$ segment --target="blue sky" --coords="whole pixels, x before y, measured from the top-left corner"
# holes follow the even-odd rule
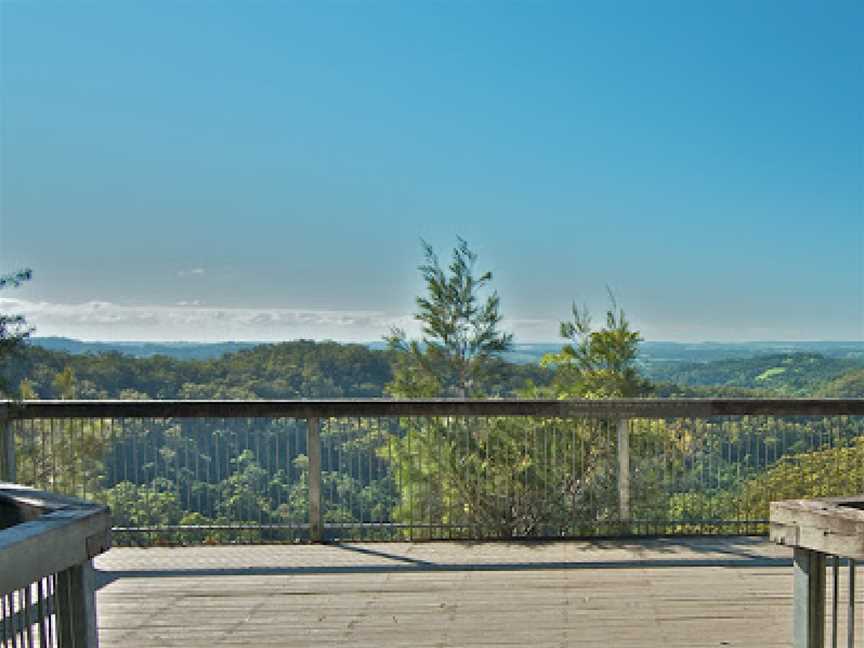
[[[164,2],[143,2],[0,2],[0,129],[0,271],[30,265],[35,279],[23,289],[3,291],[0,308],[26,313],[42,335],[61,334],[90,339],[284,339],[302,336],[355,340],[378,339],[390,324],[411,324],[422,236],[445,256],[460,234],[480,253],[480,267],[492,270],[508,325],[521,341],[553,340],[572,299],[602,310],[608,284],[648,340],[864,339],[864,38],[864,2],[778,2]]]

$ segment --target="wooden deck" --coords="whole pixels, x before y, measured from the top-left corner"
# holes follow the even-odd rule
[[[792,552],[755,538],[701,538],[684,540],[573,542],[528,544],[502,543],[351,544],[320,546],[223,546],[184,548],[116,548],[97,559],[100,636],[102,648],[226,646],[350,646],[354,648],[487,646],[566,647],[570,646],[627,647],[789,646],[791,635]]]

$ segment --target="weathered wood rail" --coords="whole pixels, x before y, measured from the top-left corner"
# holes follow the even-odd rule
[[[836,648],[839,639],[840,577],[841,561],[845,560],[848,565],[846,604],[846,644],[848,648],[854,648],[856,628],[856,566],[858,561],[864,560],[864,496],[771,502],[771,538],[774,542],[794,548],[794,648],[824,648],[826,639],[826,568],[830,561],[832,569],[830,630],[832,647]]]
[[[111,537],[111,519],[107,508],[72,498],[55,495],[8,483],[0,483],[0,646],[56,646],[60,648],[97,648],[98,641],[92,559],[109,548]]]
[[[573,417],[598,416],[620,418],[703,418],[719,416],[819,416],[864,416],[864,399],[791,399],[708,398],[704,399],[612,399],[604,400],[496,399],[415,399],[409,400],[377,399],[265,400],[74,400],[0,401],[0,420],[50,418],[62,419],[122,417],[135,418],[235,418],[278,417],[295,418],[360,417],[472,416],[485,417]]]

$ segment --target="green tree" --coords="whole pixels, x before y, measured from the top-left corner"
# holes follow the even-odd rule
[[[60,399],[64,400],[75,399],[77,394],[76,376],[73,368],[67,365],[64,370],[56,374],[52,382],[56,393]]]
[[[161,479],[147,485],[138,485],[124,480],[100,494],[100,499],[110,506],[115,526],[122,527],[142,527],[177,524],[182,515],[173,486],[169,481]]]
[[[817,393],[817,396],[835,398],[864,398],[864,369],[850,371],[822,386]]]
[[[488,395],[490,372],[498,355],[511,347],[513,335],[499,331],[501,320],[499,295],[494,291],[483,299],[483,290],[492,280],[492,272],[475,273],[477,256],[460,237],[447,270],[443,269],[436,254],[428,243],[422,242],[425,261],[419,268],[426,286],[426,295],[416,298],[418,310],[414,317],[422,326],[422,340],[408,340],[403,330],[394,328],[386,339],[391,350],[396,352],[394,377],[387,387],[388,394],[399,397],[475,397]]]
[[[12,355],[19,351],[24,341],[32,332],[32,328],[28,326],[24,317],[19,315],[12,315],[0,313],[0,369],[5,369],[9,359]],[[32,278],[32,270],[24,269],[11,274],[0,276],[0,289],[19,286]],[[10,394],[4,371],[0,371],[0,394]]]
[[[629,398],[647,395],[651,392],[652,385],[640,375],[637,365],[638,347],[642,339],[638,331],[633,331],[623,309],[619,308],[613,294],[609,291],[609,303],[603,327],[594,329],[589,309],[572,304],[572,319],[560,323],[560,334],[567,342],[559,352],[545,355],[540,364],[555,371],[550,387],[531,390],[533,396],[551,396],[561,399],[586,398],[590,399]],[[614,446],[616,419],[583,419],[543,422],[544,429],[565,427],[571,435],[564,451],[577,459],[572,467],[553,463],[544,470],[554,475],[557,483],[562,484],[571,521],[590,529],[599,524],[615,523],[619,518],[616,484],[616,451]],[[631,452],[631,479],[635,486],[631,504],[634,511],[647,508],[658,495],[654,479],[656,472],[652,457],[642,458]],[[649,434],[653,443],[669,434],[665,429],[658,428]]]
[[[605,326],[597,330],[593,330],[590,313],[586,307],[579,308],[574,301],[572,308],[572,320],[560,323],[560,335],[569,342],[557,353],[545,355],[541,361],[542,366],[555,368],[556,374],[552,387],[554,394],[560,398],[623,398],[644,396],[651,392],[651,384],[641,376],[636,365],[639,344],[642,340],[638,331],[631,330],[629,322],[610,291],[610,305],[606,312]]]
[[[29,379],[25,378],[21,380],[19,387],[19,392],[21,400],[30,400],[38,398],[38,394],[35,389],[32,383]]]
[[[474,534],[491,537],[556,534],[565,523],[567,506],[565,476],[560,468],[563,447],[574,438],[538,421],[497,418],[465,419],[447,417],[421,420],[404,418],[386,450],[400,497],[391,514],[396,521],[407,523],[414,538],[429,537],[439,525],[458,535],[470,527]],[[395,357],[393,378],[387,392],[396,397],[485,397],[498,395],[493,385],[500,384],[501,353],[511,348],[512,335],[501,331],[500,298],[496,292],[482,296],[493,278],[491,272],[475,273],[477,256],[460,238],[447,268],[443,269],[432,247],[423,242],[424,262],[419,268],[425,283],[425,295],[418,297],[415,318],[422,326],[422,340],[408,341],[403,331],[394,330],[388,340]]]

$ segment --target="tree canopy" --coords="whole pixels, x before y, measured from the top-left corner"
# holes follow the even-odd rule
[[[11,355],[20,349],[23,342],[32,331],[23,316],[0,313],[0,368],[7,363]],[[0,289],[19,286],[32,278],[32,271],[28,268],[6,275],[0,276]],[[3,380],[0,374],[0,394],[9,392],[9,387]]]
[[[558,353],[548,354],[540,361],[543,366],[556,368],[556,376],[553,382],[553,391],[560,398],[627,398],[647,395],[651,389],[650,383],[641,376],[637,367],[638,347],[642,339],[638,331],[633,331],[623,309],[619,308],[613,294],[609,291],[610,304],[605,315],[605,326],[594,331],[587,307],[578,307],[574,301],[572,308],[572,320],[561,322],[560,335],[568,341]]]
[[[501,331],[500,298],[496,290],[482,298],[484,290],[492,280],[492,272],[475,273],[477,257],[465,240],[459,238],[447,269],[442,268],[437,255],[431,246],[423,240],[424,263],[418,267],[425,282],[426,294],[417,297],[415,318],[422,326],[422,340],[408,340],[404,330],[396,328],[385,338],[396,355],[393,380],[388,386],[389,394],[400,397],[474,397],[491,394],[494,378],[490,370],[497,365],[497,356],[511,348],[512,335]]]

